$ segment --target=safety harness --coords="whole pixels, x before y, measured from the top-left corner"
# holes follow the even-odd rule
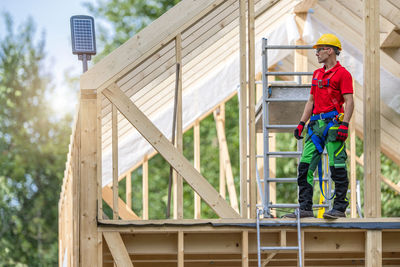
[[[334,124],[338,123],[336,118],[339,114],[341,108],[336,98],[333,97],[333,89],[330,85],[330,81],[333,76],[341,67],[339,67],[329,75],[326,79],[322,79],[323,75],[322,71],[318,72],[312,83],[313,86],[317,86],[322,89],[322,88],[327,87],[328,93],[333,104],[336,110],[327,113],[323,113],[311,116],[310,122],[320,120],[332,119],[327,125],[323,132],[322,136],[320,137],[314,134],[311,127],[308,127],[308,135],[310,136],[311,140],[314,144],[319,153],[322,154],[324,149],[325,143],[325,139],[327,135],[329,130]],[[332,197],[328,199],[325,195],[322,186],[322,161],[320,158],[318,165],[318,170],[319,182],[321,193],[326,199],[330,200],[335,197],[335,192]]]

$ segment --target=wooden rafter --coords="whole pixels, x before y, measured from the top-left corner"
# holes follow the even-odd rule
[[[118,109],[132,124],[153,147],[157,150],[203,199],[221,218],[236,218],[240,215],[231,207],[227,203],[218,193],[206,180],[192,165],[169,141],[158,129],[132,102],[120,89],[115,83],[113,86],[104,90],[103,93],[112,103],[116,105]]]
[[[229,197],[231,205],[236,211],[239,211],[238,204],[237,196],[235,186],[231,165],[231,164],[225,132],[224,125],[220,112],[214,111],[214,117],[216,125],[217,130],[217,134],[220,148],[220,152],[222,156],[225,173],[226,182],[228,189]]]

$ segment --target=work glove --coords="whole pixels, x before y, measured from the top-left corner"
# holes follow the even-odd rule
[[[300,122],[297,127],[294,131],[294,137],[298,140],[303,139],[303,137],[301,135],[305,125],[305,122],[301,121]]]
[[[345,141],[347,139],[348,135],[348,125],[350,125],[346,122],[341,122],[343,123],[339,126],[338,130],[338,134],[336,139],[341,141]]]

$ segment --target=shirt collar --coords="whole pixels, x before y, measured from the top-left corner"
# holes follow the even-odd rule
[[[329,70],[328,69],[327,73],[330,72],[335,71],[338,67],[342,66],[341,65],[339,61],[337,61],[336,65]],[[324,65],[322,69],[323,69],[323,72],[327,72],[324,70],[326,70],[326,66]]]

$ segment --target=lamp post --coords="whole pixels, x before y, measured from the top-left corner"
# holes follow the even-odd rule
[[[71,32],[72,50],[73,54],[78,55],[78,59],[82,60],[83,66],[83,72],[86,72],[88,70],[88,66],[87,61],[91,60],[91,56],[96,54],[95,30],[94,21],[93,17],[81,15],[71,16],[70,20]]]

